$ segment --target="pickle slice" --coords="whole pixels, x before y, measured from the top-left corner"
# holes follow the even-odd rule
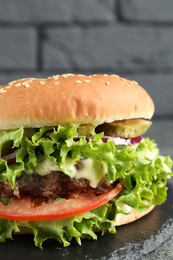
[[[127,138],[131,138],[139,136],[144,134],[148,129],[151,126],[152,122],[148,120],[140,119],[131,119],[129,120],[125,120],[117,121],[110,123],[105,123],[96,127],[96,133],[104,132],[104,134],[109,136]]]
[[[77,131],[79,135],[84,136],[91,134],[91,133],[95,128],[96,127],[92,124],[82,124],[78,126]]]

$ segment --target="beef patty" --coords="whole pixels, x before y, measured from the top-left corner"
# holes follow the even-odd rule
[[[68,176],[62,172],[58,171],[55,171],[48,175],[42,176],[35,173],[30,176],[24,175],[24,174],[17,178],[16,185],[14,190],[11,189],[9,183],[5,182],[6,183],[0,182],[0,198],[9,198],[20,197],[24,195],[31,195],[35,197],[39,197],[48,198],[54,199],[59,197],[64,198],[71,198],[76,196],[81,193],[99,195],[104,193],[112,189],[112,185],[108,185],[105,181],[101,183],[97,188],[92,188],[90,185],[88,180],[84,179],[76,180],[78,179],[72,179]]]

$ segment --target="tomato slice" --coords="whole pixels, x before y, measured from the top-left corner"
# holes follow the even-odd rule
[[[14,221],[30,221],[51,220],[65,218],[77,215],[94,209],[101,206],[109,201],[119,194],[123,188],[123,186],[120,182],[117,186],[110,191],[104,194],[98,196],[94,195],[80,195],[76,198],[62,200],[48,204],[44,204],[37,206],[33,206],[32,197],[26,197],[17,199],[7,206],[0,202],[0,218],[2,218]]]

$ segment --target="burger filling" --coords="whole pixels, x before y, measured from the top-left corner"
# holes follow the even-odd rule
[[[14,188],[12,188],[9,181],[0,182],[0,198],[12,198],[19,197],[26,195],[31,195],[35,197],[39,197],[51,200],[58,197],[65,198],[69,198],[74,197],[81,193],[99,195],[109,191],[116,185],[117,181],[110,184],[106,182],[106,176],[108,171],[106,163],[102,164],[102,165],[91,158],[83,158],[74,163],[71,158],[67,158],[65,163],[67,168],[71,171],[70,177],[62,172],[59,166],[47,158],[42,159],[33,169],[32,175],[28,175],[25,171],[16,177]],[[97,126],[96,130],[97,134],[103,131],[104,135],[101,141],[106,142],[111,139],[113,140],[115,144],[125,145],[132,144],[134,140],[141,141],[141,138],[138,136],[142,134],[150,127],[151,123],[150,121],[139,119],[135,119],[133,120],[124,120],[112,123],[107,123]],[[94,126],[90,124],[79,125],[77,131],[80,136],[74,138],[74,140],[79,141],[81,136],[86,135],[88,142],[90,138],[93,138],[90,131],[93,131]],[[16,161],[16,152],[1,158],[3,159],[7,159],[8,164],[13,165]],[[38,130],[33,130],[26,129],[24,130],[26,138],[31,137],[31,134],[37,132]],[[3,149],[3,153],[8,153],[8,148],[13,149],[6,144],[5,145],[5,149]],[[133,137],[137,136],[137,138]]]
[[[91,125],[70,125],[54,127],[43,127],[36,129],[26,129],[22,128],[0,132],[0,150],[1,154],[0,165],[0,241],[7,237],[1,233],[1,220],[6,221],[2,225],[8,227],[6,233],[10,234],[22,226],[31,228],[35,236],[35,244],[41,247],[44,240],[53,237],[66,246],[73,237],[79,244],[81,238],[97,238],[93,230],[97,229],[106,232],[116,232],[112,225],[116,222],[116,217],[118,213],[128,214],[127,208],[134,208],[139,211],[145,210],[151,206],[163,203],[166,198],[166,182],[172,175],[171,171],[172,163],[171,158],[161,156],[156,145],[153,141],[140,137],[151,126],[151,122],[143,119],[134,119],[112,123],[108,123],[95,127]],[[31,199],[40,203],[30,205]],[[58,225],[59,233],[53,228]]]

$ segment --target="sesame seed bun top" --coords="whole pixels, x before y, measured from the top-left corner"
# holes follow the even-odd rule
[[[69,123],[79,124],[90,123],[97,125],[107,122],[111,122],[119,120],[138,118],[151,119],[154,112],[154,105],[152,100],[145,90],[136,82],[125,79],[115,75],[92,75],[88,76],[69,74],[64,74],[46,78],[48,79],[31,78],[21,79],[11,82],[0,89],[0,129],[14,129],[22,126],[27,127],[34,127],[62,125]]]

